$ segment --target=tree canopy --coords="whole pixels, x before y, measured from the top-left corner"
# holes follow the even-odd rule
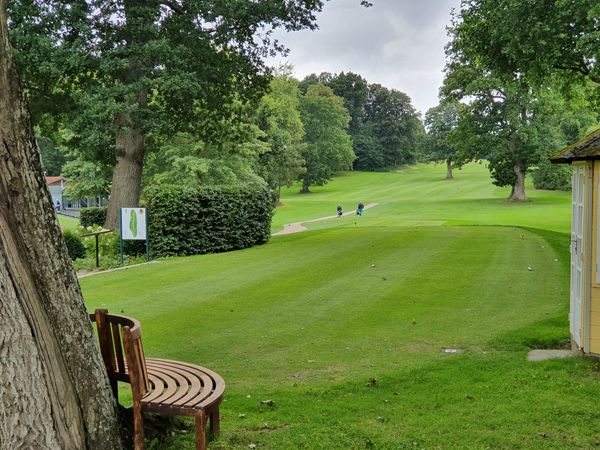
[[[307,145],[305,154],[306,166],[306,172],[300,176],[303,192],[308,192],[311,185],[324,185],[337,171],[350,169],[355,156],[352,147],[352,143],[347,130],[350,121],[350,117],[343,104],[343,100],[335,95],[330,87],[320,84],[316,84],[309,87],[305,96],[300,99],[300,110],[306,136],[305,141]]]
[[[462,0],[459,17],[453,26],[459,37],[479,55],[483,65],[497,73],[511,75],[517,73],[528,77],[537,84],[543,83],[552,75],[557,75],[569,83],[576,80],[590,80],[596,84],[596,97],[600,96],[600,29],[598,25],[600,14],[600,4],[595,0],[527,0]]]
[[[315,15],[324,3],[319,0],[227,1],[209,0],[164,1],[126,0],[108,2],[97,0],[66,1],[62,0],[12,1],[10,8],[11,32],[18,63],[26,83],[36,117],[46,114],[61,114],[76,133],[84,157],[114,166],[107,226],[116,227],[117,207],[138,205],[142,170],[149,137],[154,134],[173,135],[178,132],[191,132],[209,141],[220,129],[220,121],[231,116],[236,104],[258,101],[268,88],[269,72],[263,60],[266,56],[284,49],[271,35],[274,28],[281,27],[289,31],[315,27]]]
[[[305,93],[310,86],[320,83],[330,87],[336,95],[342,97],[351,118],[349,129],[356,157],[354,168],[360,170],[383,170],[401,165],[415,163],[419,136],[423,130],[422,123],[409,98],[405,93],[376,84],[370,84],[361,76],[351,72],[336,74],[325,72],[318,75],[310,74],[300,84],[300,88]]]

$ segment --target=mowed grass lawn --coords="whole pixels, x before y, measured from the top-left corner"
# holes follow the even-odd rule
[[[273,231],[278,231],[285,224],[334,215],[338,202],[347,211],[355,210],[359,201],[365,203],[380,203],[376,208],[368,210],[362,221],[368,220],[369,225],[397,226],[402,225],[408,226],[444,223],[450,225],[515,225],[535,227],[568,233],[570,225],[570,209],[567,204],[570,194],[565,192],[535,191],[529,182],[527,192],[532,202],[525,204],[510,204],[505,201],[510,189],[496,187],[492,183],[487,169],[484,164],[471,164],[460,170],[455,170],[455,180],[445,180],[446,170],[444,165],[431,165],[410,166],[399,172],[347,172],[339,175],[334,181],[323,187],[313,187],[310,194],[299,194],[299,186],[294,186],[283,191],[283,206],[278,209],[273,220]],[[327,226],[340,226],[325,222],[306,224],[311,229]],[[347,224],[354,221],[344,220]]]
[[[79,220],[76,218],[68,216],[66,216],[62,214],[56,214],[57,217],[61,227],[64,230],[75,230],[79,225]]]
[[[247,449],[252,443],[259,449],[545,448],[590,448],[600,445],[600,436],[593,425],[600,417],[597,404],[598,364],[591,359],[577,358],[528,363],[525,356],[530,348],[565,346],[568,342],[568,238],[569,194],[530,191],[533,201],[526,205],[508,205],[501,199],[505,192],[492,186],[482,166],[466,167],[447,188],[437,185],[440,167],[420,166],[401,173],[348,174],[304,197],[288,191],[275,218],[281,224],[331,214],[337,202],[380,202],[362,218],[347,217],[317,224],[321,229],[271,239],[268,245],[231,253],[169,259],[155,264],[81,279],[89,311],[99,306],[136,317],[142,321],[146,355],[191,361],[212,368],[224,377],[228,386],[222,408],[222,433],[211,449]],[[194,435],[191,429],[154,444],[157,449],[194,449]],[[466,349],[462,354],[443,353],[444,348]],[[273,400],[274,406],[260,405],[263,400]],[[449,226],[463,224],[487,226]]]

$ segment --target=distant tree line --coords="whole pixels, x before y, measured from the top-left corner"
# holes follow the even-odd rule
[[[411,99],[403,92],[393,89],[389,89],[379,84],[370,84],[361,76],[351,72],[336,74],[324,72],[319,75],[313,74],[306,77],[300,84],[300,88],[304,93],[314,84],[322,84],[330,87],[336,95],[342,98],[350,116],[349,133],[351,137],[356,158],[353,165],[354,169],[368,171],[385,170],[407,164],[414,164],[418,158],[419,142],[425,132],[419,115],[411,104]]]

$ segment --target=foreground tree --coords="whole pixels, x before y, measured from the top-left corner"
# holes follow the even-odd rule
[[[338,171],[350,169],[355,158],[350,137],[347,131],[350,118],[341,98],[336,96],[330,88],[321,84],[316,84],[309,87],[305,96],[301,98],[300,110],[305,132],[305,141],[307,148],[305,153],[306,167],[306,173],[300,177],[302,181],[301,192],[305,193],[309,192],[309,187],[313,185],[324,185]]]
[[[28,107],[24,98],[10,51],[5,0],[0,0],[0,296],[0,347],[2,351],[0,386],[0,443],[1,449],[121,449],[116,418],[116,407],[75,274],[69,258],[45,183]]]
[[[231,111],[223,105],[232,104],[234,99],[241,102],[256,102],[268,88],[269,72],[264,63],[265,56],[284,50],[271,36],[272,29],[281,27],[289,31],[315,27],[315,15],[322,7],[322,0],[202,1],[191,0],[173,1],[121,0],[117,1],[85,0],[74,2],[63,0],[18,0],[11,3],[12,38],[18,51],[18,59],[38,114],[45,111],[65,113],[71,126],[80,136],[80,145],[90,160],[107,162],[114,166],[106,227],[116,228],[119,208],[138,205],[141,191],[142,172],[149,136],[153,134],[172,135],[177,132],[191,132],[207,141],[211,140],[215,128]]]

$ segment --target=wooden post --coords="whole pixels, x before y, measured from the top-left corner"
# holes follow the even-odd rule
[[[206,450],[206,422],[207,418],[204,412],[205,411],[201,411],[196,417],[196,450]]]

